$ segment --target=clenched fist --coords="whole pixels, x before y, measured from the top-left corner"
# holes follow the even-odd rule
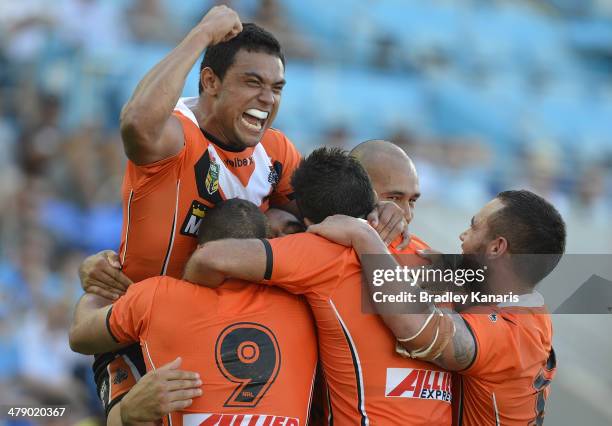
[[[222,5],[213,7],[204,17],[198,25],[207,36],[209,41],[208,45],[214,45],[231,39],[237,35],[242,31],[242,24],[238,15],[236,12],[227,6]]]

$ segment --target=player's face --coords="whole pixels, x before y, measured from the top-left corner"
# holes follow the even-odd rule
[[[487,246],[491,241],[491,237],[489,233],[488,222],[488,218],[495,214],[499,210],[503,208],[503,204],[496,198],[485,205],[471,220],[470,227],[461,233],[459,237],[462,243],[462,254],[485,254],[487,251]]]
[[[305,226],[291,213],[278,209],[271,208],[265,213],[269,224],[271,234],[271,238],[281,237],[287,235],[305,231]]]
[[[236,55],[233,63],[227,71],[221,84],[220,90],[214,104],[214,113],[218,118],[223,136],[233,145],[240,145],[239,148],[255,146],[262,138],[264,133],[271,125],[277,114],[285,81],[284,76],[284,68],[281,61],[277,56],[259,52],[249,52],[245,50],[239,50]]]
[[[414,210],[416,202],[420,196],[419,183],[417,174],[412,164],[402,159],[391,163],[379,168],[370,175],[375,190],[380,201],[392,201],[398,205],[404,212],[407,222],[410,223],[414,216]]]

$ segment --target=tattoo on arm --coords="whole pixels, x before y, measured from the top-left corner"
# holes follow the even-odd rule
[[[453,371],[459,371],[468,368],[474,359],[476,352],[476,343],[473,336],[466,323],[459,314],[453,314],[452,317],[455,324],[455,334],[449,346],[444,351],[441,356],[437,358],[434,362],[441,367]]]

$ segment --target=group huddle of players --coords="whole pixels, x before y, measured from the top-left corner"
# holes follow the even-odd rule
[[[362,314],[362,255],[378,254],[386,268],[397,266],[402,254],[422,253],[429,245],[407,231],[420,195],[416,168],[407,154],[390,142],[375,139],[359,144],[350,154],[338,149],[319,148],[303,159],[283,133],[270,127],[279,108],[284,79],[285,60],[276,38],[255,24],[242,24],[236,13],[223,5],[212,8],[186,38],[145,76],[122,111],[121,131],[128,163],[123,186],[124,219],[120,252],[104,251],[85,260],[79,272],[85,293],[77,305],[69,340],[74,351],[96,355],[93,372],[109,425],[161,421],[170,425],[343,425],[542,425],[545,401],[555,369],[550,316],[534,286],[555,267],[565,247],[565,226],[558,212],[547,201],[528,191],[504,191],[479,210],[460,237],[464,254],[479,254],[489,268],[485,290],[492,294],[510,291],[521,296],[517,303],[458,307],[413,303],[405,314]],[[198,98],[179,98],[189,72],[204,50]],[[513,254],[552,254],[551,261],[518,266]]]

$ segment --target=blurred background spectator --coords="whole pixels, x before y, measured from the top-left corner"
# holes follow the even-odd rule
[[[439,250],[457,251],[457,236],[477,208],[502,189],[527,187],[547,197],[561,210],[570,225],[568,252],[612,253],[612,5],[607,0],[334,0],[238,0],[223,2],[195,0],[60,0],[51,4],[42,0],[0,1],[0,181],[0,391],[2,403],[71,404],[70,423],[100,415],[100,407],[92,392],[88,358],[69,353],[66,339],[72,306],[80,294],[75,270],[82,257],[101,249],[118,247],[121,222],[120,189],[125,160],[118,132],[119,110],[144,74],[172,48],[213,4],[224,3],[236,9],[244,21],[256,21],[279,37],[287,53],[286,87],[275,127],[282,129],[304,154],[323,143],[348,149],[368,138],[388,138],[404,148],[416,160],[423,193],[412,228]],[[577,374],[588,375],[610,393],[610,368],[603,377],[590,366],[560,365],[558,386],[553,388],[548,418],[552,424],[576,424],[568,419],[589,413],[588,425],[611,424],[612,409],[568,390]],[[197,71],[191,73],[184,92],[187,97],[197,95]],[[575,341],[558,331],[559,354]],[[589,325],[565,325],[580,335]]]

